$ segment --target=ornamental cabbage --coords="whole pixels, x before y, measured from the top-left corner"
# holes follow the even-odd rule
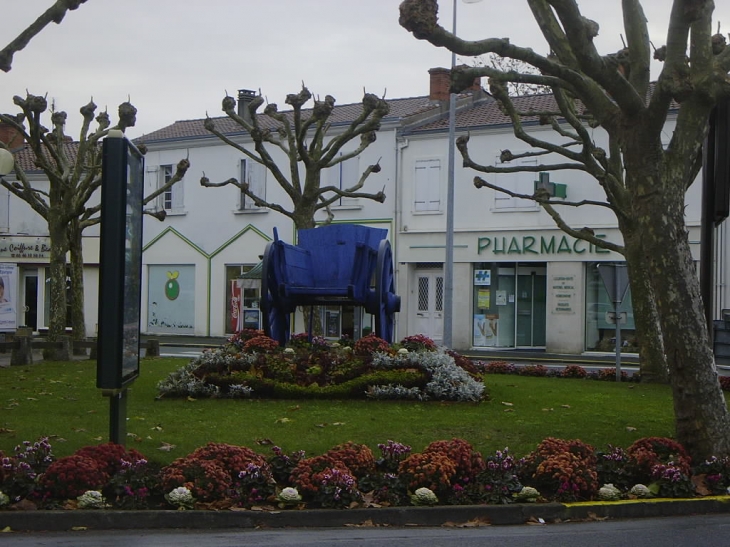
[[[105,501],[100,491],[90,490],[77,497],[78,504],[80,508],[85,509],[100,509],[105,507]]]
[[[413,505],[435,505],[438,503],[438,499],[434,492],[428,488],[422,487],[416,490],[414,495],[411,498]]]
[[[527,502],[529,503],[536,502],[540,495],[539,491],[532,487],[526,486],[519,491],[515,496],[516,501],[521,502]]]
[[[599,500],[606,501],[617,501],[621,499],[621,491],[612,484],[608,483],[601,487],[598,492],[598,496]]]
[[[637,484],[632,487],[629,493],[634,496],[638,498],[648,498],[652,496],[651,492],[648,487],[642,484]]]

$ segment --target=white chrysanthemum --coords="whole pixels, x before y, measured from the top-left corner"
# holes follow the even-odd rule
[[[417,489],[414,494],[411,498],[413,503],[416,505],[434,505],[438,503],[438,499],[434,492],[428,488],[424,487]]]
[[[295,353],[295,350],[292,348],[288,347],[284,349],[284,353],[291,354]]]
[[[610,483],[604,485],[600,488],[598,492],[598,496],[599,500],[606,501],[617,501],[621,499],[621,491],[612,484]]]
[[[296,502],[301,501],[302,498],[297,489],[292,487],[285,487],[278,495],[279,500],[285,502]]]
[[[399,354],[408,354],[409,352],[407,348],[400,348],[398,351]]]
[[[521,491],[515,495],[515,500],[523,502],[534,502],[538,499],[540,495],[539,491],[532,487],[526,486],[521,489]]]
[[[80,508],[87,509],[102,509],[105,505],[105,501],[101,493],[102,492],[90,490],[85,492],[80,496],[77,497],[78,504]]]
[[[8,496],[1,491],[0,492],[0,507],[1,507],[8,504],[9,502],[10,501]]]
[[[651,492],[648,487],[642,484],[637,484],[630,489],[630,494],[639,498],[647,498],[652,496]]]
[[[330,344],[331,349],[332,348],[338,348],[342,345],[338,342],[334,342]]]

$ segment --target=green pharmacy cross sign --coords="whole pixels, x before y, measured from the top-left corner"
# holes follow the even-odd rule
[[[534,190],[536,193],[539,189],[543,189],[547,191],[551,197],[567,198],[567,185],[550,181],[550,172],[540,172],[538,180],[534,181]]]

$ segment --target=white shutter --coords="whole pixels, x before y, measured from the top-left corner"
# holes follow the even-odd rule
[[[262,200],[266,200],[266,179],[267,169],[260,163],[253,161],[248,161],[248,182],[250,191]],[[252,206],[255,206],[252,201]]]
[[[441,177],[440,160],[418,160],[415,166],[415,199],[414,201],[415,211],[436,211],[440,210],[440,179]]]
[[[495,176],[495,184],[520,194],[531,195],[534,193],[534,182],[538,177],[538,172],[526,171],[525,172],[507,173],[501,173]],[[537,203],[532,200],[512,197],[502,192],[495,191],[495,209],[507,210],[512,209],[519,209],[523,210],[528,208],[537,209]],[[538,166],[537,159],[531,158],[524,158],[508,162],[500,163],[498,159],[495,165],[503,167],[510,166]]]
[[[10,192],[6,188],[0,187],[0,232],[9,232],[10,230],[9,214],[10,206],[9,208]]]

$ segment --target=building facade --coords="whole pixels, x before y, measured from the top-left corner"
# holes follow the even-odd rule
[[[204,119],[179,121],[137,140],[145,145],[145,194],[151,193],[171,178],[180,159],[187,158],[192,165],[183,179],[148,207],[167,212],[164,223],[145,215],[141,317],[141,331],[148,334],[224,336],[246,327],[259,327],[260,258],[276,227],[281,238],[294,243],[296,237],[290,219],[276,212],[258,207],[235,187],[205,188],[199,183],[202,176],[216,183],[232,178],[245,181],[268,201],[288,206],[288,197],[270,174],[204,129]],[[622,263],[622,256],[565,234],[536,202],[473,185],[476,172],[462,167],[458,152],[455,171],[453,347],[458,350],[522,348],[569,354],[614,350],[615,329],[607,315],[614,309],[601,279],[599,267]],[[387,228],[394,255],[397,293],[402,297],[402,308],[396,319],[396,338],[422,333],[439,342],[443,337],[444,271],[448,166],[448,70],[432,69],[428,96],[389,100],[391,110],[375,140],[360,156],[323,172],[323,184],[349,187],[368,165],[378,162],[382,170],[368,179],[364,191],[385,190],[386,202],[343,199],[333,207],[334,221]],[[38,330],[47,326],[47,229],[41,219],[23,203],[0,188],[0,263],[10,269],[6,291],[16,299],[15,322]],[[468,134],[470,155],[480,164],[497,164],[504,149],[518,155],[527,150],[494,100],[480,89],[472,89],[457,99],[456,136]],[[606,200],[597,182],[581,171],[569,170],[545,173],[523,172],[483,176],[491,183],[509,188],[516,194],[532,195],[537,187],[550,187],[557,198],[570,202]],[[568,226],[591,229],[599,239],[622,243],[613,212],[601,206],[558,207]],[[320,311],[323,333],[333,339],[345,334],[357,338],[372,328],[371,318],[358,309],[330,306]],[[84,239],[87,335],[95,334],[98,296],[98,232],[90,231]],[[715,318],[730,306],[728,236],[727,222],[716,229],[715,286]],[[697,181],[687,192],[686,221],[695,261],[700,254],[701,185]],[[360,104],[335,106],[330,134],[337,135],[360,113]],[[618,311],[626,312],[622,330],[625,350],[636,350],[630,291]],[[226,118],[215,118],[217,126],[235,143],[249,146],[251,138]],[[544,140],[560,143],[549,127],[526,121],[526,129]],[[522,98],[524,108],[541,106],[550,96],[535,96]],[[538,165],[535,158],[513,160],[514,167]],[[305,320],[297,313],[292,331],[305,331]],[[606,139],[599,128],[591,131],[598,146]],[[675,122],[670,118],[665,129],[668,143]],[[289,160],[281,151],[275,159],[282,166]]]

